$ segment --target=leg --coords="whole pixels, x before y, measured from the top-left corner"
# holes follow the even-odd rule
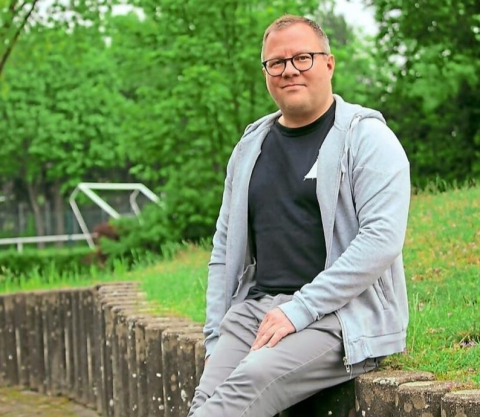
[[[192,417],[272,417],[281,411],[321,390],[346,381],[374,368],[374,361],[366,365],[362,363],[351,368],[349,373],[343,364],[343,348],[340,325],[336,316],[332,314],[313,324],[303,331],[289,335],[273,348],[264,348],[248,354],[231,374],[217,388],[209,399],[193,413]]]
[[[210,357],[202,375],[199,385],[196,389],[194,398],[188,416],[191,416],[194,411],[203,405],[205,401],[213,395],[215,388],[223,382],[235,369],[241,361],[249,352],[257,333],[259,324],[269,307],[273,298],[268,296],[260,300],[248,300],[231,308],[220,325],[220,337],[214,351]]]

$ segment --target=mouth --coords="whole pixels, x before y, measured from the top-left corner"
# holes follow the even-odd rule
[[[300,84],[290,84],[283,86],[280,88],[285,89],[298,88],[303,87],[306,85]]]

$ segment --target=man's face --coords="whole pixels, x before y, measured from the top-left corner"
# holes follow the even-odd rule
[[[333,56],[315,55],[312,68],[305,72],[301,72],[294,68],[291,61],[287,61],[285,70],[281,76],[273,77],[264,71],[268,91],[282,112],[283,116],[282,124],[292,127],[296,127],[312,122],[327,110],[332,101],[331,79],[333,75],[335,61]],[[271,32],[265,42],[263,60],[265,61],[274,58],[289,58],[300,53],[311,52],[326,52],[323,43],[314,30],[304,23],[297,23],[286,28]]]

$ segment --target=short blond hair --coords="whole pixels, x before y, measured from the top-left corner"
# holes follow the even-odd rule
[[[263,62],[264,50],[266,41],[268,37],[272,32],[284,29],[293,25],[298,24],[305,24],[312,28],[324,45],[325,51],[330,54],[330,48],[328,36],[326,34],[319,24],[314,21],[310,19],[305,17],[288,14],[282,16],[269,25],[265,31],[263,38],[261,56]]]

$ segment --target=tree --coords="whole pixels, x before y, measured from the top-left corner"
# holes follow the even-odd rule
[[[122,114],[123,98],[120,94],[114,65],[104,41],[98,32],[86,26],[80,26],[68,33],[61,27],[42,26],[24,35],[12,57],[1,84],[3,98],[0,104],[0,131],[5,143],[0,149],[0,156],[5,163],[0,167],[0,176],[4,179],[21,179],[25,185],[35,216],[38,235],[45,235],[42,206],[49,195],[53,199],[57,215],[57,233],[63,233],[62,211],[65,191],[70,190],[80,181],[95,180],[95,176],[108,177],[108,169],[122,165],[118,152],[118,143]]]
[[[403,142],[410,157],[414,182],[420,185],[437,176],[449,181],[478,177],[480,173],[480,127],[478,123],[480,115],[480,98],[476,92],[480,85],[480,3],[474,0],[448,1],[441,4],[412,0],[373,0],[376,10],[376,18],[380,26],[380,32],[378,38],[379,58],[390,67],[390,81],[379,98],[384,102],[385,111]]]
[[[201,0],[193,0],[187,3],[170,0],[158,2],[139,0],[135,5],[143,10],[146,16],[142,20],[133,14],[114,18],[110,24],[112,28],[112,50],[122,71],[122,89],[131,106],[124,125],[123,153],[132,159],[134,174],[157,188],[165,197],[165,209],[170,227],[177,229],[183,238],[194,239],[211,234],[219,207],[226,164],[233,147],[250,122],[277,108],[268,95],[261,70],[260,50],[264,30],[273,20],[286,12],[317,17],[322,21],[341,32],[338,37],[333,36],[335,53],[343,56],[341,66],[351,65],[352,73],[365,68],[365,74],[358,74],[358,79],[341,73],[335,78],[338,91],[347,93],[347,99],[363,98],[369,82],[372,82],[370,59],[344,50],[351,40],[358,44],[356,38],[341,16],[335,15],[330,2],[325,1],[320,9],[316,1],[279,0],[275,1],[255,0],[226,1],[214,6]]]
[[[29,0],[25,1],[13,0],[1,0],[0,5],[0,74],[2,73],[6,63],[13,50],[13,49],[19,38],[22,31],[29,27],[34,19],[37,6],[38,0]]]
[[[0,75],[3,71],[4,67],[20,37],[23,32],[28,32],[35,31],[36,28],[45,26],[49,27],[62,25],[69,30],[78,25],[82,26],[95,27],[100,30],[104,29],[102,24],[103,16],[111,11],[112,7],[117,2],[114,0],[97,0],[93,2],[86,0],[54,0],[47,3],[36,0],[0,0]]]
[[[334,92],[339,94],[349,101],[367,106],[375,107],[375,93],[379,88],[385,73],[384,69],[375,58],[375,46],[372,38],[360,34],[353,28],[348,25],[343,16],[336,13],[332,4],[325,3],[317,12],[316,20],[322,23],[326,30],[329,37],[332,52],[336,60],[333,82]]]
[[[0,157],[7,161],[0,169],[0,179],[15,179],[28,189],[41,235],[41,202],[52,197],[60,208],[64,193],[79,181],[94,177],[110,178],[131,167],[130,173],[158,191],[165,199],[160,217],[175,233],[164,234],[193,240],[211,234],[220,202],[226,164],[233,147],[249,122],[277,108],[268,95],[261,70],[260,51],[263,32],[269,23],[286,12],[317,17],[323,25],[332,40],[332,49],[337,58],[335,89],[351,101],[368,102],[379,73],[369,55],[356,53],[370,46],[355,35],[342,17],[335,14],[330,0],[324,1],[320,8],[315,0],[299,2],[295,0],[247,0],[227,1],[215,5],[196,0],[182,3],[175,0],[136,0],[131,3],[141,13],[118,15],[108,12],[115,0],[96,2],[80,0],[70,3],[54,2],[48,11],[31,16],[44,19],[41,23],[31,24],[19,40],[1,84],[3,100],[0,104],[0,132],[9,144],[0,150]]]

